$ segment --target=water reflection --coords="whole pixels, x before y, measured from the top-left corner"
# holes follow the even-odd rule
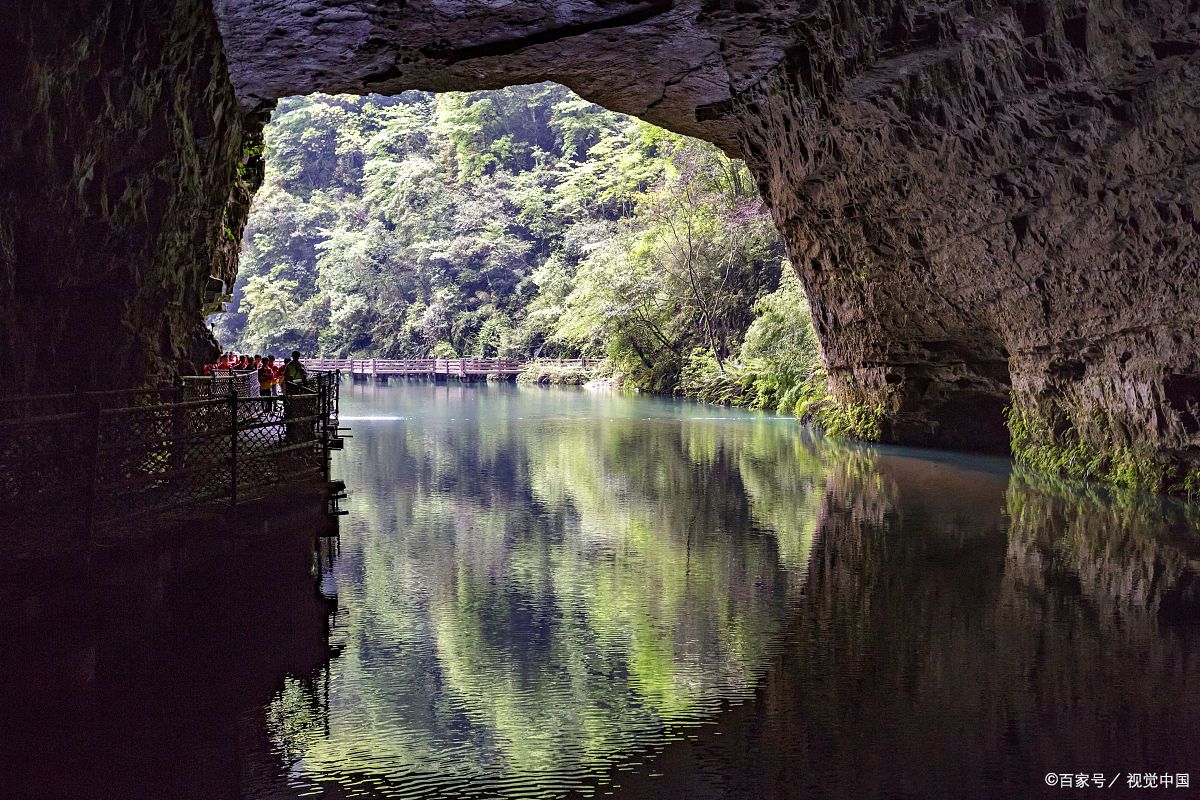
[[[621,796],[630,798],[807,797],[960,797],[987,798],[1091,796],[1045,785],[1046,773],[1101,774],[1120,781],[1104,796],[1147,796],[1146,790],[1128,788],[1128,773],[1188,773],[1194,782],[1200,763],[1200,677],[1195,582],[1200,553],[1194,522],[1196,509],[1145,496],[1118,498],[1086,493],[1017,475],[1011,481],[895,454],[878,454],[833,466],[821,506],[818,540],[809,574],[807,601],[801,605],[777,664],[768,673],[753,702],[724,716],[720,725],[664,752],[653,773],[623,776]]]
[[[1113,494],[1061,485],[1032,474],[1018,474],[1008,491],[1006,512],[1011,520],[1007,576],[1016,592],[1043,592],[1050,587],[1059,588],[1064,595],[1076,595],[1097,617],[1144,623],[1155,617],[1168,624],[1200,622],[1200,554],[1195,543],[1200,526],[1200,505],[1181,503],[1144,494]]]
[[[1200,702],[1197,698],[1195,509],[1148,498],[1115,500],[1011,476],[1005,462],[844,445],[812,437],[789,421],[652,400],[504,387],[358,388],[361,416],[397,418],[355,421],[355,446],[341,466],[357,493],[338,571],[346,652],[331,669],[333,690],[319,720],[291,711],[286,689],[269,710],[275,745],[288,770],[280,795],[320,791],[330,797],[557,796],[613,792],[623,797],[1007,797],[1043,795],[1045,772],[1187,771],[1200,763]]]
[[[766,668],[789,606],[799,597],[811,548],[823,478],[800,439],[779,434],[786,421],[742,415],[722,423],[692,420],[696,407],[501,388],[427,386],[379,390],[354,425],[355,445],[341,466],[355,492],[337,574],[346,648],[336,667],[327,719],[294,725],[285,691],[271,710],[279,748],[295,759],[294,788],[332,783],[349,796],[359,789],[408,795],[480,796],[579,789],[748,697]],[[355,418],[353,399],[343,401],[343,414]]]
[[[283,531],[237,530],[235,535],[204,534],[91,553],[90,570],[63,572],[59,564],[17,560],[6,565],[22,582],[19,598],[0,606],[0,798],[7,800],[85,800],[116,799],[220,800],[247,797],[247,779],[255,769],[270,775],[279,770],[264,738],[260,710],[288,675],[310,676],[327,663],[330,602],[315,591],[311,574],[312,536],[321,521],[321,503],[313,510],[279,515],[290,523]],[[320,706],[319,687],[307,678],[290,684],[312,706]]]
[[[346,388],[342,413],[355,434],[336,467],[353,492],[338,554],[327,553],[320,587],[339,598],[331,632],[306,571],[280,567],[277,553],[225,555],[235,581],[206,578],[170,603],[170,635],[125,625],[136,613],[111,596],[68,637],[50,630],[6,636],[0,656],[0,689],[11,720],[0,749],[0,797],[162,798],[557,797],[611,793],[630,798],[1088,797],[1044,784],[1045,773],[1188,773],[1200,786],[1200,508],[1143,496],[1105,496],[1010,473],[1006,461],[839,444],[808,435],[791,421],[657,400],[509,387],[414,385]],[[93,596],[55,582],[65,604],[88,608]],[[153,596],[161,559],[152,564],[140,595]]]

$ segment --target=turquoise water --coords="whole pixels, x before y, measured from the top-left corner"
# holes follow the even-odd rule
[[[1043,792],[1045,771],[1199,770],[1196,630],[1186,623],[1195,608],[1196,541],[1188,510],[1145,497],[1118,502],[1013,478],[1004,460],[849,445],[809,435],[792,419],[645,397],[533,387],[417,383],[343,388],[342,417],[355,435],[334,469],[352,489],[339,552],[325,575],[325,590],[338,598],[326,697],[316,705],[293,679],[264,710],[275,758],[288,767],[275,792],[343,797],[556,797],[574,794],[701,796],[928,796],[966,785],[977,795]]]
[[[1130,789],[1129,773],[1200,777],[1200,508],[1144,495],[1115,496],[1023,476],[1002,459],[844,443],[808,433],[793,419],[644,397],[502,384],[343,385],[342,421],[354,429],[333,470],[350,488],[339,540],[324,540],[315,562],[304,513],[228,538],[198,529],[154,547],[96,552],[88,573],[46,577],[43,590],[0,620],[0,798],[215,800],[322,798],[868,798],[1185,797],[1191,788]],[[13,619],[44,620],[51,605],[63,610],[56,623],[5,627]],[[1061,787],[1062,775],[1088,775],[1088,790]]]

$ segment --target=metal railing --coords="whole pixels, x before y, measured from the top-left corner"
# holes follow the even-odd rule
[[[435,358],[413,359],[357,358],[341,359],[311,359],[305,362],[306,366],[312,369],[335,371],[354,376],[395,377],[411,376],[416,377],[435,377],[439,376],[458,377],[496,375],[507,376],[517,375],[528,363],[555,364],[561,367],[571,367],[586,368],[597,363],[596,359],[579,358],[575,359],[539,359],[531,362],[500,358]]]
[[[67,508],[86,534],[101,533],[140,519],[167,517],[201,507],[233,507],[256,490],[273,485],[328,476],[329,443],[337,437],[338,382],[336,373],[313,373],[305,386],[291,386],[283,396],[258,396],[257,377],[252,397],[240,376],[216,376],[189,380],[169,389],[0,399],[0,513],[14,520]]]
[[[258,370],[232,370],[214,369],[211,376],[207,376],[209,384],[212,388],[210,394],[227,395],[231,393],[251,398],[260,396],[260,382]],[[203,387],[205,378],[193,379],[183,378],[185,387]]]

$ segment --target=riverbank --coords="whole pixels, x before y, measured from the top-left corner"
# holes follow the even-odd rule
[[[589,381],[597,368],[583,365],[574,361],[567,363],[562,363],[552,360],[546,361],[531,361],[524,365],[517,376],[517,382],[523,384],[552,385],[566,385],[581,386]]]

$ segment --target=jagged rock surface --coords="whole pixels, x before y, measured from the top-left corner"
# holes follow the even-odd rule
[[[494,88],[514,84],[556,81],[608,107],[715,143],[736,154],[738,124],[731,112],[731,98],[777,65],[790,41],[788,26],[795,12],[786,2],[773,10],[753,2],[754,14],[734,12],[732,3],[596,0],[555,3],[533,0],[505,2],[395,2],[391,0],[214,0],[230,59],[232,77],[244,104],[250,108],[283,96],[313,93],[397,93],[411,89],[438,91]]]
[[[811,296],[835,388],[844,397],[880,403],[889,411],[891,437],[957,446],[1002,436],[999,411],[1011,386],[1014,405],[1041,434],[1083,440],[1089,446],[1160,464],[1168,483],[1199,462],[1200,322],[1200,135],[1200,59],[1196,4],[1030,3],[965,8],[967,4],[926,5],[926,13],[891,28],[862,19],[836,28],[841,50],[861,54],[857,64],[819,47],[800,48],[797,62],[743,96],[746,154],[759,176]]]
[[[161,379],[209,354],[213,343],[203,323],[201,295],[210,274],[233,281],[240,232],[250,199],[251,183],[240,179],[242,116],[229,80],[216,22],[206,0],[86,4],[9,0],[0,8],[0,59],[7,83],[0,109],[0,370],[5,376],[0,395],[132,385]]]
[[[1001,409],[1012,398],[1020,447],[1059,449],[1078,461],[1113,453],[1105,473],[1133,472],[1160,486],[1192,477],[1200,489],[1200,4],[1193,0],[1008,0],[856,0],[764,3],[753,0],[594,0],[554,3],[525,0],[214,0],[242,110],[263,111],[275,97],[296,93],[469,89],[555,79],[596,102],[708,140],[745,157],[759,180],[810,296],[834,390],[840,399],[879,409],[886,439],[914,443],[1003,449],[1009,439]],[[40,32],[51,14],[24,0],[4,12],[16,37],[11,74],[25,75],[14,110],[4,109],[0,252],[4,253],[6,359],[18,351],[28,324],[59,342],[94,305],[93,329],[122,353],[184,357],[197,340],[197,275],[229,274],[226,229],[236,240],[244,199],[231,204],[228,192],[245,149],[203,0],[124,4],[125,23],[56,8],[54,34]],[[121,355],[118,368],[134,378],[133,356]],[[51,175],[48,187],[30,187],[32,174]],[[37,350],[32,362],[65,350]]]

